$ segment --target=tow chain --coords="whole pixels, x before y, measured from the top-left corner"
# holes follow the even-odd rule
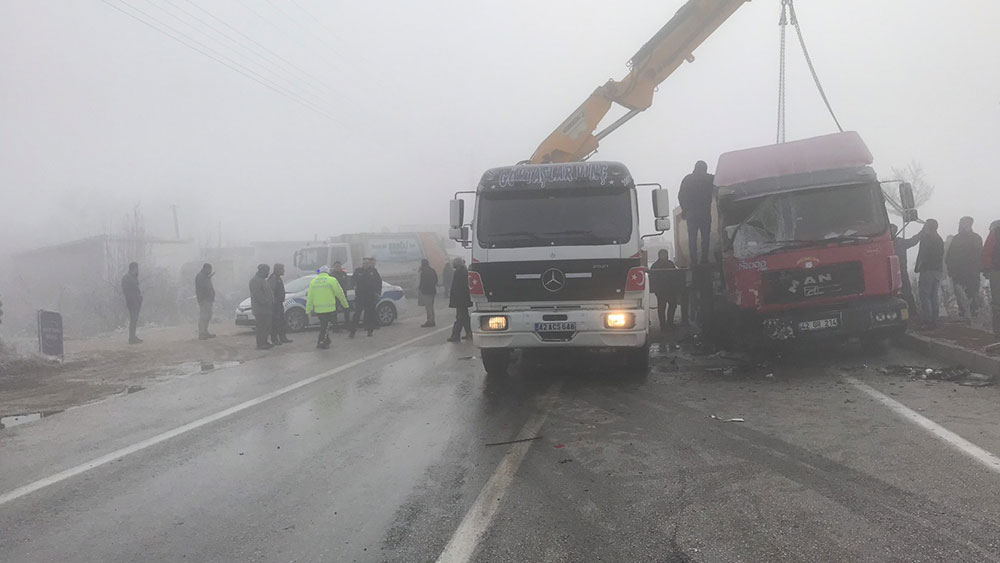
[[[794,0],[781,0],[781,14],[779,22],[780,36],[778,101],[777,132],[777,143],[785,143],[786,109],[786,30],[789,23],[795,28],[801,49],[817,89],[823,101],[839,131],[843,132],[843,128],[835,114],[819,78],[805,43],[794,7]]]

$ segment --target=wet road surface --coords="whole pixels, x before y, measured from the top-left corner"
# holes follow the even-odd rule
[[[445,332],[428,333],[411,318],[368,339],[336,340],[332,351],[317,351],[302,337],[297,352],[195,376],[0,431],[0,560],[15,562],[84,561],[747,561],[1000,561],[1000,470],[886,407],[858,385],[866,385],[989,453],[1000,452],[998,390],[910,380],[877,372],[885,363],[934,364],[931,360],[896,350],[874,359],[846,347],[812,350],[745,371],[718,357],[699,357],[667,345],[654,347],[654,365],[648,374],[629,374],[610,357],[523,357],[505,378],[486,378],[473,345],[444,343]],[[485,444],[527,438],[534,440],[497,446]]]

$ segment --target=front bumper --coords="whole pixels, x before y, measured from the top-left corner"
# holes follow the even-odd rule
[[[638,348],[646,345],[648,338],[649,314],[645,309],[595,309],[591,310],[543,310],[488,312],[475,312],[471,314],[474,344],[482,348],[505,348],[512,349],[535,348]],[[610,312],[622,312],[635,314],[635,326],[629,329],[608,329],[604,327],[604,315]],[[480,318],[498,315],[508,316],[508,329],[500,332],[482,331],[480,323]],[[549,333],[539,333],[535,331],[535,324],[547,322],[575,323],[575,330]]]
[[[252,310],[240,311],[242,310],[237,309],[235,316],[235,324],[238,326],[255,326],[256,322]]]
[[[868,299],[838,306],[797,310],[775,315],[762,315],[760,319],[760,327],[765,338],[778,341],[805,338],[868,336],[888,336],[904,332],[907,325],[909,314],[905,300],[898,298],[884,298]]]

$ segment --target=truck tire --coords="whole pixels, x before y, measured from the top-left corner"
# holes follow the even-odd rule
[[[644,346],[637,348],[630,348],[625,350],[625,363],[627,368],[632,371],[643,372],[649,369],[650,363],[649,353],[650,351],[650,344],[648,340]]]
[[[506,374],[510,359],[510,350],[502,349],[481,349],[481,355],[483,364],[488,376],[502,376]]]

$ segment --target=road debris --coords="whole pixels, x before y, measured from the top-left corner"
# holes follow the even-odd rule
[[[573,461],[573,459],[567,458],[565,459],[563,459],[558,462],[560,464],[564,464],[569,463]]]
[[[946,381],[965,386],[976,387],[992,386],[996,384],[996,376],[976,373],[962,366],[954,366],[943,368],[932,368],[923,366],[889,365],[879,369],[880,372],[889,375],[905,376],[913,380],[925,380]]]
[[[519,443],[537,440],[542,438],[542,436],[537,436],[533,437],[500,442],[488,443],[485,444],[486,447],[495,446],[514,444]]]
[[[721,422],[728,422],[726,423],[732,422],[736,423],[736,422],[740,423],[745,422],[745,418],[722,418],[715,415],[709,415],[708,419],[709,418]]]

